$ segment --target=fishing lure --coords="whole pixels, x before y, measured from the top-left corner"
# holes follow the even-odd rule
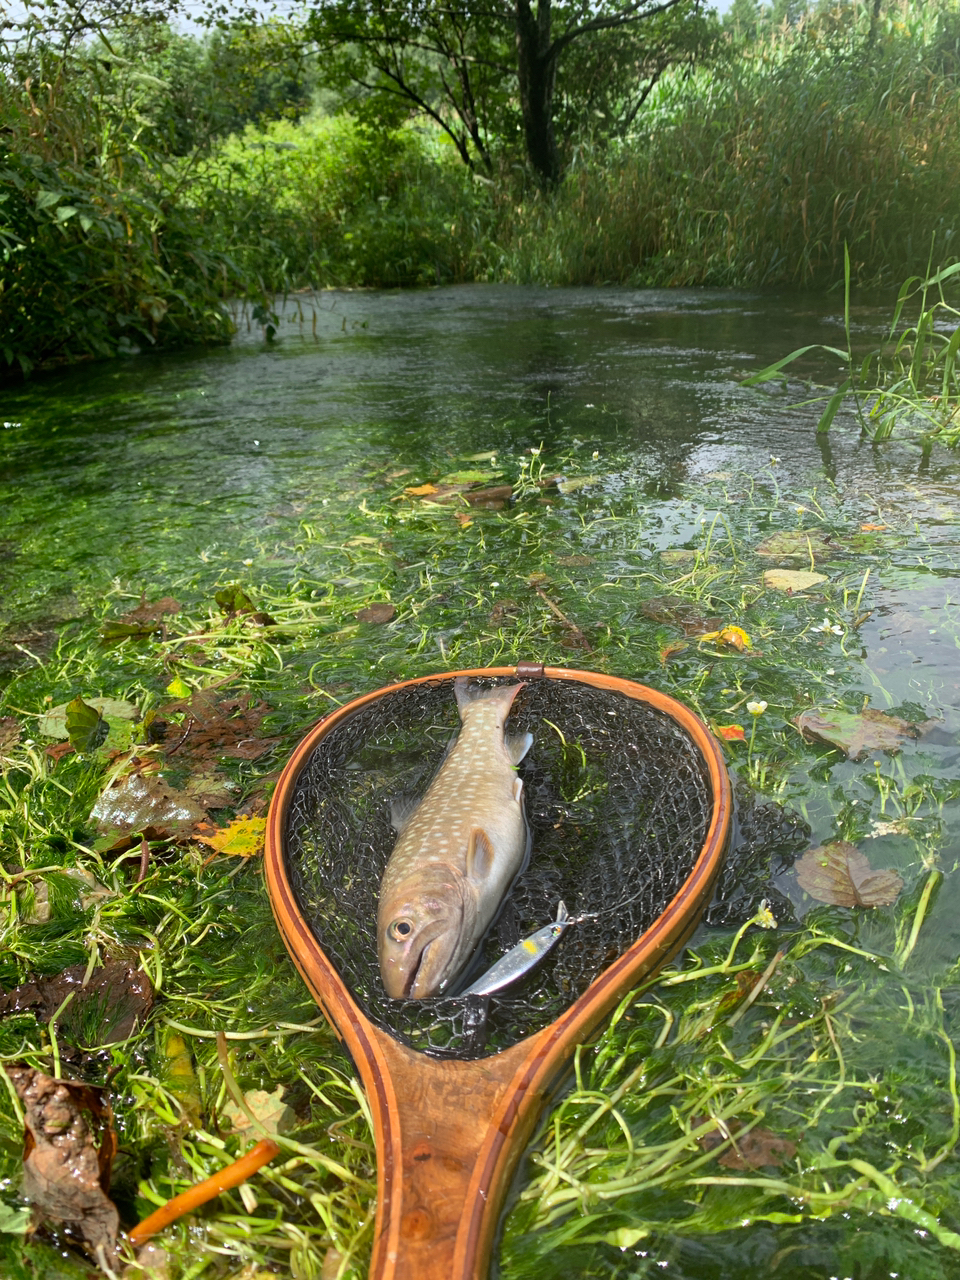
[[[583,917],[571,918],[563,901],[558,904],[557,916],[555,921],[541,928],[506,952],[491,968],[460,995],[489,995],[511,984],[523,976],[548,953],[569,925],[580,922]]]

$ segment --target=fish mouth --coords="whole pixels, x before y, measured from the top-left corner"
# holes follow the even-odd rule
[[[441,994],[446,982],[446,978],[455,947],[449,943],[449,930],[438,930],[433,936],[428,938],[421,948],[414,964],[410,968],[405,980],[403,994],[405,998],[421,999]]]

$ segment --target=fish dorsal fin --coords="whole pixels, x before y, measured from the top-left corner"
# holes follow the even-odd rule
[[[522,761],[533,744],[533,736],[529,731],[521,734],[504,735],[504,744],[507,755],[512,765],[517,766]]]
[[[481,883],[487,879],[494,866],[495,854],[492,842],[487,834],[482,828],[473,827],[469,836],[466,860],[466,870],[468,878],[473,881]]]

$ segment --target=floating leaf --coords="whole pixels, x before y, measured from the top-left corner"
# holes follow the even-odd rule
[[[804,591],[827,580],[826,575],[810,571],[772,569],[764,572],[763,581],[766,587],[793,593]]]
[[[261,1090],[246,1091],[243,1096],[249,1110],[260,1124],[271,1133],[283,1133],[289,1130],[295,1122],[295,1113],[283,1100],[284,1088],[281,1084],[271,1093]],[[253,1122],[247,1113],[231,1100],[224,1105],[223,1114],[234,1132],[242,1133],[253,1128]]]
[[[53,708],[41,717],[38,726],[38,731],[41,736],[59,739],[67,739],[70,735],[66,722],[68,708],[79,701],[95,712],[107,722],[107,728],[118,730],[123,721],[134,721],[138,714],[138,709],[134,703],[124,700],[100,697],[91,697],[84,699],[74,699],[72,703],[65,703]]]
[[[90,1256],[112,1271],[119,1271],[117,1243],[120,1216],[104,1190],[109,1186],[110,1171],[117,1144],[110,1109],[104,1098],[104,1091],[89,1085],[53,1078],[36,1069],[10,1065],[6,1072],[24,1107],[25,1131],[23,1194],[31,1202],[35,1224],[49,1224],[79,1239]]]
[[[584,475],[571,477],[561,477],[556,480],[556,488],[563,494],[570,494],[583,488],[601,483],[604,477],[599,475]]]
[[[236,819],[223,828],[216,828],[207,823],[195,829],[194,838],[212,847],[216,852],[225,856],[250,857],[257,856],[263,852],[265,840],[266,817],[248,817]]]
[[[165,691],[173,697],[179,699],[187,699],[191,697],[193,691],[179,676],[175,676],[166,687]]]
[[[873,871],[868,860],[854,845],[847,842],[832,842],[807,851],[796,863],[797,881],[801,888],[818,901],[849,907],[855,906],[870,907],[890,905],[895,901],[903,887],[903,880],[897,872],[890,870]]]
[[[65,726],[70,743],[76,752],[85,753],[94,751],[105,742],[109,732],[109,727],[101,712],[84,702],[82,697],[78,696],[65,706]]]
[[[594,560],[592,556],[581,554],[556,556],[556,563],[565,567],[585,567],[593,564]]]
[[[462,530],[468,527],[473,523],[473,516],[468,512],[459,511],[455,513],[455,517]]]
[[[885,524],[867,523],[861,523],[860,528],[861,532],[879,532],[889,530],[889,526]]]
[[[370,623],[380,625],[390,622],[395,616],[397,611],[395,605],[385,602],[377,602],[357,612],[355,616],[359,622]]]
[[[822,741],[840,749],[851,759],[857,759],[869,752],[897,752],[905,741],[918,738],[929,721],[919,725],[870,708],[858,713],[848,712],[838,709],[811,708],[799,714],[793,721],[805,738]]]
[[[90,814],[102,832],[119,835],[141,832],[148,828],[172,837],[188,835],[196,823],[207,820],[206,811],[190,796],[168,784],[158,775],[134,774],[112,784],[102,793]]]
[[[438,492],[437,487],[429,483],[421,485],[405,488],[404,493],[412,497],[430,496]]]
[[[831,545],[828,534],[817,531],[783,531],[771,535],[762,541],[756,548],[756,553],[764,558],[787,559],[801,559],[809,563],[812,557],[814,562],[829,558],[836,553],[837,548]]]
[[[253,760],[269,752],[279,739],[260,737],[258,731],[262,720],[270,707],[264,702],[254,702],[250,694],[226,695],[212,687],[190,693],[189,698],[180,699],[164,708],[164,714],[183,714],[183,725],[172,724],[159,718],[150,726],[155,740],[180,761],[190,761],[203,767],[211,766],[222,757]]]
[[[725,726],[716,726],[715,731],[720,738],[727,741],[745,741],[746,737],[744,727],[734,724]]]

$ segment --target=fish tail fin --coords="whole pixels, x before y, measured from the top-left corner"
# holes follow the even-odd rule
[[[471,689],[469,678],[465,676],[458,676],[454,682],[454,691],[461,716],[466,708],[474,702],[483,701],[497,701],[504,704],[504,711],[508,710],[517,694],[526,682],[519,682],[512,685],[501,685],[485,688],[476,686]]]

